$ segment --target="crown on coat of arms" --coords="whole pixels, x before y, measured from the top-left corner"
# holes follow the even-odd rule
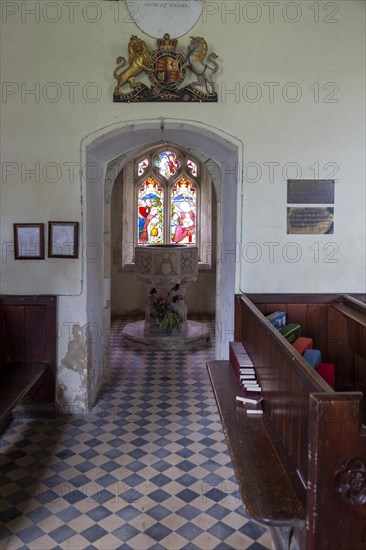
[[[177,39],[171,39],[169,34],[165,33],[163,38],[162,39],[158,39],[157,42],[158,45],[161,50],[175,50],[177,45],[178,41]]]

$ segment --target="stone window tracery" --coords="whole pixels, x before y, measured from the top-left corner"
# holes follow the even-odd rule
[[[202,168],[201,163],[192,155],[170,144],[151,147],[135,158],[133,162],[126,165],[121,174],[121,194],[118,200],[122,207],[121,228],[122,232],[121,247],[121,269],[133,269],[135,247],[150,244],[183,244],[199,246],[199,263],[207,269],[212,267],[212,183],[208,172]]]

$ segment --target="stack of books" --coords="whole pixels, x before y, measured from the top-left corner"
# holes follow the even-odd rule
[[[229,342],[229,360],[231,364],[235,370],[239,383],[240,383],[240,368],[253,368],[253,364],[249,355],[241,342]]]
[[[263,415],[263,398],[261,394],[262,390],[260,385],[257,380],[254,366],[250,358],[243,345],[239,342],[231,342],[229,345],[229,355],[230,361],[236,372],[241,390],[240,395],[236,395],[236,400],[244,404],[248,415]]]

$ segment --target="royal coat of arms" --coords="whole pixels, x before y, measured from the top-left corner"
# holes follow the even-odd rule
[[[135,35],[131,36],[128,48],[129,52],[129,62],[128,67],[125,57],[118,57],[117,66],[113,73],[117,83],[114,90],[113,102],[217,102],[217,95],[213,75],[220,69],[216,61],[218,56],[213,52],[206,59],[208,47],[204,37],[192,37],[187,53],[177,50],[178,39],[170,39],[170,35],[166,33],[163,38],[157,40],[158,49],[150,52],[144,41]],[[145,72],[151,84],[150,88],[142,82],[134,80]],[[183,84],[189,75],[195,80],[184,86]]]

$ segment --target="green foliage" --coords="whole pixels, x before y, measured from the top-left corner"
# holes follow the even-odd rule
[[[154,311],[153,317],[155,317],[160,330],[170,335],[174,330],[179,331],[181,330],[182,319],[174,309],[173,305],[177,300],[179,295],[177,294],[180,285],[176,284],[167,294],[166,296],[157,296],[157,291],[154,287],[150,292],[150,296],[152,297],[152,304]]]
[[[179,316],[174,312],[166,312],[160,321],[160,325],[163,330],[168,333],[172,333],[174,329],[180,331],[181,327],[181,320]]]

